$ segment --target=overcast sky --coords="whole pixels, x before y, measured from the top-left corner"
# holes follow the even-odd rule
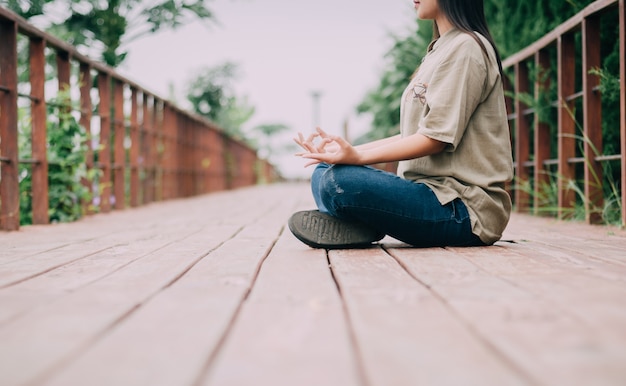
[[[190,24],[173,32],[162,33],[139,40],[129,46],[130,55],[120,69],[121,73],[159,95],[167,97],[173,84],[179,106],[188,107],[184,97],[185,85],[197,70],[230,61],[239,64],[241,75],[236,82],[237,94],[242,97],[246,96],[257,111],[246,127],[269,123],[284,123],[293,130],[278,142],[285,141],[299,131],[308,132],[313,129],[314,119],[312,91],[320,91],[320,122],[322,127],[331,132],[340,133],[344,122],[348,119],[350,131],[356,136],[367,129],[367,119],[355,117],[355,107],[369,90],[376,86],[384,64],[383,55],[391,46],[390,32],[405,35],[414,23],[415,11],[411,0],[214,0],[208,4],[218,20],[219,25]],[[273,159],[286,176],[307,176],[312,171],[303,169],[304,162],[290,156]]]

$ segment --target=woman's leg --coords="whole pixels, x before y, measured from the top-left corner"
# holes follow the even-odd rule
[[[321,195],[320,186],[321,179],[324,174],[331,166],[330,164],[322,163],[318,164],[311,176],[311,188],[313,197],[316,204],[320,212],[324,213],[328,213],[328,209],[324,205],[321,199]]]
[[[320,210],[341,219],[359,222],[411,245],[424,247],[435,246],[461,246],[484,245],[477,236],[472,234],[470,218],[466,207],[460,198],[442,206],[432,191],[426,185],[405,180],[391,173],[368,167],[345,165],[320,165],[313,174],[312,181],[313,194]]]

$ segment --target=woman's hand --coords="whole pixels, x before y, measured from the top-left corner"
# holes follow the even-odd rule
[[[360,164],[360,153],[349,143],[341,137],[328,134],[318,127],[317,132],[312,134],[306,139],[300,132],[297,138],[293,138],[295,142],[306,151],[295,155],[311,160],[304,166],[306,167],[323,162],[331,164]],[[316,142],[316,138],[320,138],[320,140]]]

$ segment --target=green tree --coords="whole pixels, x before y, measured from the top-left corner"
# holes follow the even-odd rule
[[[201,69],[187,84],[187,98],[196,113],[209,119],[221,127],[229,134],[240,139],[244,139],[242,128],[243,124],[251,118],[255,110],[245,97],[237,96],[234,87],[234,82],[238,76],[238,66],[230,61],[216,66]]]
[[[261,124],[253,127],[249,136],[254,142],[255,147],[259,149],[259,155],[263,158],[267,159],[274,155],[281,153],[285,150],[291,149],[286,146],[279,146],[272,141],[279,134],[290,130],[290,127],[281,123],[269,123],[267,124]]]
[[[195,19],[212,20],[213,16],[207,5],[207,0],[53,0],[0,0],[0,3],[27,19],[31,19],[45,25],[49,32],[84,51],[88,54],[100,56],[101,60],[114,68],[124,61],[128,53],[123,49],[125,45],[143,36],[167,29],[174,29]]]
[[[509,56],[534,42],[596,0],[538,0],[530,1],[496,0],[485,0],[485,13],[495,41],[503,57]]]
[[[390,136],[399,133],[400,105],[400,97],[420,62],[432,37],[432,23],[428,21],[417,21],[407,36],[392,35],[393,45],[385,55],[386,67],[381,76],[379,85],[368,93],[357,107],[357,113],[362,114],[369,113],[372,117],[372,128],[364,137],[358,138],[355,142],[365,142]]]

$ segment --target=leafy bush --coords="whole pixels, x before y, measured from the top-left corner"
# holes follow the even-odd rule
[[[67,93],[60,92],[57,97],[49,101],[47,105],[47,147],[48,169],[49,207],[48,213],[51,222],[64,222],[75,221],[83,215],[84,207],[91,199],[91,194],[83,182],[93,179],[87,174],[86,165],[87,136],[85,128],[81,126],[73,115],[69,98]],[[32,224],[32,167],[28,164],[21,163],[19,172],[20,178],[20,217],[22,225]],[[30,153],[30,147],[31,125],[24,119],[20,119],[19,136],[19,153],[23,156]],[[25,116],[25,110],[20,108],[20,116]]]

